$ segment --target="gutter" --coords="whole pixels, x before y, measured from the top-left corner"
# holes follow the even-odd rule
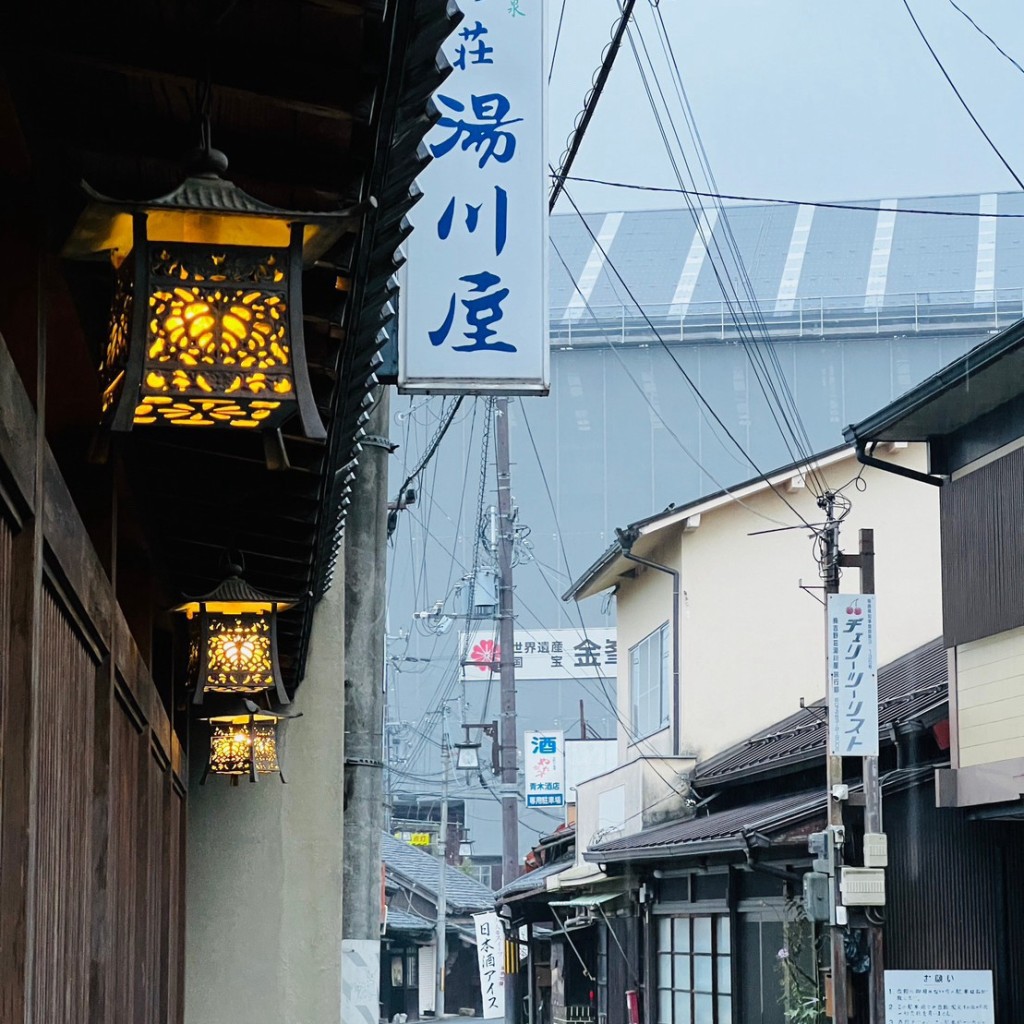
[[[945,483],[945,478],[924,473],[878,459],[866,451],[866,442],[858,438],[854,438],[856,457],[861,464],[918,482],[925,483],[940,487]],[[877,443],[875,441],[872,445],[872,452]]]
[[[672,608],[672,699],[673,705],[672,750],[673,756],[679,756],[680,752],[680,639],[679,634],[680,612],[680,571],[633,554],[631,550],[640,533],[634,526],[625,530],[616,528],[616,534],[623,557],[630,561],[670,575],[673,581]]]

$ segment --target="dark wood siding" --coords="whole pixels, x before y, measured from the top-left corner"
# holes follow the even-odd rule
[[[181,1024],[183,1013],[185,797],[185,760],[159,695],[50,450],[35,438],[37,419],[0,338],[0,879],[0,1020],[33,1024]]]
[[[943,614],[945,644],[950,647],[1024,625],[1024,449],[1020,449],[943,487],[940,493],[942,560]]]

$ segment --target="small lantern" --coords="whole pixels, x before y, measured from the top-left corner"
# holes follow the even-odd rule
[[[200,781],[201,786],[209,774],[228,776],[235,782],[243,776],[248,776],[251,782],[256,782],[262,774],[278,774],[282,783],[286,782],[280,763],[283,734],[283,723],[289,716],[261,709],[251,702],[245,701],[206,717],[210,730],[210,744],[207,764]]]
[[[277,614],[294,606],[296,602],[266,594],[252,587],[240,577],[241,567],[231,566],[232,575],[207,595],[190,599],[174,610],[185,614],[194,624],[190,653],[190,682],[195,686],[194,703],[201,704],[206,694],[253,695],[273,689],[278,704],[289,704],[280,673],[277,644]]]
[[[100,369],[103,386],[103,423],[114,431],[128,431],[137,426],[273,429],[297,411],[305,437],[323,440],[326,435],[310,388],[303,342],[301,281],[303,265],[324,254],[339,237],[351,212],[298,213],[264,204],[221,177],[228,160],[215,150],[205,150],[199,169],[171,193],[147,202],[120,202],[84,186],[90,200],[63,252],[69,258],[88,258],[107,253],[115,266],[116,279],[109,328]]]

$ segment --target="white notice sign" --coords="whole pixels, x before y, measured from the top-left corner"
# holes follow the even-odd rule
[[[478,962],[483,1008],[484,1019],[504,1018],[504,930],[495,912],[473,914],[476,935]]]
[[[547,205],[548,173],[544,153],[544,114],[545,74],[542,0],[458,0],[465,17],[443,48],[453,70],[433,98],[441,117],[424,139],[433,160],[416,179],[423,196],[407,215],[414,228],[406,244],[408,261],[401,293],[399,387],[405,391],[546,393],[548,388],[547,295]]]
[[[949,1024],[995,1024],[992,972],[987,970],[931,971],[907,971],[885,970],[886,1024],[916,1024],[921,1021],[945,1022]]]
[[[878,754],[878,717],[877,640],[874,595],[833,594],[828,596],[828,635],[830,754],[834,756],[865,756]]]
[[[565,807],[565,746],[564,731],[552,730],[546,732],[528,731],[524,733],[524,775],[526,803],[528,807]]]

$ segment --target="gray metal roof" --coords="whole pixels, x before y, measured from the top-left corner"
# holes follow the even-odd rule
[[[985,340],[877,412],[845,430],[846,439],[866,442],[881,440],[929,440],[949,434],[1024,393],[1024,319],[1000,333]]]
[[[692,853],[696,855],[740,851],[748,847],[802,844],[810,827],[818,821],[825,822],[825,791],[821,788],[810,791],[661,825],[636,834],[595,846],[584,855],[588,861],[607,863],[660,859]],[[883,793],[897,791],[919,784],[933,775],[936,765],[928,765],[889,773],[881,779]]]
[[[396,839],[387,833],[382,833],[382,857],[389,879],[400,884],[404,882],[415,886],[436,900],[439,882],[439,865],[436,858]],[[466,912],[494,909],[494,895],[491,890],[454,867],[449,867],[445,874],[445,891],[449,912]]]
[[[572,866],[573,858],[563,858],[521,875],[503,888],[494,896],[499,902],[536,892],[543,891],[546,887],[546,879],[563,871]]]
[[[738,744],[699,763],[694,771],[694,783],[700,788],[731,782],[745,781],[766,772],[777,773],[781,768],[807,764],[820,758],[825,748],[827,709],[824,701],[820,700],[759,732]],[[884,742],[889,742],[890,728],[917,719],[930,710],[945,707],[948,697],[946,653],[942,639],[938,638],[879,668],[879,714],[880,736]]]

